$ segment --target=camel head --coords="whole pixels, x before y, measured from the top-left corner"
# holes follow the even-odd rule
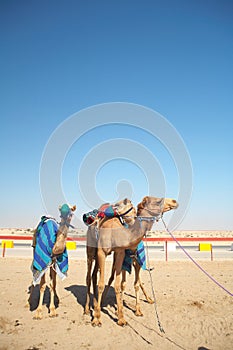
[[[127,223],[129,225],[133,225],[135,221],[136,214],[136,210],[133,205],[131,201],[127,198],[124,199],[114,204],[113,205],[114,208],[120,216],[122,216],[126,224]]]
[[[65,249],[66,245],[66,242],[68,231],[73,214],[73,213],[76,209],[76,206],[70,206],[67,204],[63,204],[63,205],[59,207],[60,214],[61,220],[57,234],[57,238],[55,244],[53,248],[53,255],[59,255],[63,253]]]
[[[161,214],[170,210],[175,209],[179,206],[176,200],[169,198],[160,198],[147,196],[143,198],[142,202],[138,204],[137,209],[137,216],[142,215],[143,210],[147,217],[149,213],[150,216],[156,216],[154,217],[161,215]]]

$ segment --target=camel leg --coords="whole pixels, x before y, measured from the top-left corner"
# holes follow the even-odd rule
[[[115,253],[114,255],[112,267],[111,275],[109,279],[108,284],[103,293],[103,295],[102,299],[103,301],[106,297],[108,293],[110,287],[114,279],[115,271]]]
[[[40,284],[39,289],[40,287],[40,295],[38,307],[37,306],[36,312],[34,318],[35,319],[42,319],[42,308],[44,296],[45,288],[46,288],[45,277],[45,273],[41,278]]]
[[[136,262],[134,262],[135,276],[135,280],[134,284],[136,300],[136,308],[135,315],[138,316],[143,316],[143,314],[140,307],[140,297],[139,293],[140,283],[139,274],[141,269],[140,265]]]
[[[91,279],[91,273],[92,265],[93,261],[92,258],[88,258],[87,261],[87,266],[86,283],[87,287],[86,302],[84,312],[84,314],[89,315],[90,313],[90,297]]]
[[[103,250],[99,248],[98,251],[98,264],[100,271],[99,281],[98,286],[98,300],[96,300],[96,296],[94,292],[94,317],[92,321],[92,325],[95,326],[100,326],[102,325],[101,318],[101,306],[102,296],[104,289],[104,280],[105,266],[105,262],[106,258],[105,254]]]
[[[96,257],[94,269],[92,275],[93,292],[93,294],[95,297],[96,299],[97,295],[97,275],[99,266],[98,265],[98,261]]]
[[[27,302],[25,306],[25,308],[30,308],[31,306],[31,300],[34,288],[33,282],[29,288],[30,288],[29,296]]]
[[[138,273],[138,277],[139,285],[148,303],[153,304],[154,302],[154,300],[150,297],[148,295],[144,287],[144,285],[140,278],[140,274],[141,268],[137,261],[138,260],[134,260],[134,264],[133,262],[134,268],[136,268],[136,264],[137,266],[138,264],[137,269],[139,269]]]
[[[121,285],[122,301],[124,304],[124,297],[126,286],[126,271],[124,270],[122,270],[122,276]]]
[[[142,291],[148,303],[153,304],[154,302],[154,300],[150,297],[148,295],[146,291],[142,282],[141,281],[140,276],[139,279],[139,284]]]
[[[49,311],[50,309],[49,317],[56,317],[57,315],[54,301],[56,294],[56,270],[55,272],[52,266],[50,269],[50,302]]]
[[[125,252],[124,250],[116,254],[117,255],[115,265],[116,274],[115,285],[114,285],[116,296],[117,303],[118,317],[118,325],[123,326],[125,326],[127,323],[125,319],[124,320],[123,310],[123,306],[121,292],[121,278],[122,266],[125,254]]]

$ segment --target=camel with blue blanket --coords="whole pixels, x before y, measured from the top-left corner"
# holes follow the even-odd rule
[[[42,319],[42,310],[44,295],[46,287],[46,278],[45,280],[46,273],[49,269],[50,275],[50,285],[49,283],[50,294],[49,316],[53,317],[57,316],[55,304],[55,297],[57,297],[56,290],[56,276],[58,275],[62,280],[66,277],[68,268],[68,256],[66,248],[66,242],[68,231],[73,214],[76,209],[76,206],[71,207],[66,204],[59,207],[61,220],[59,224],[53,217],[42,216],[41,220],[34,233],[33,238],[33,261],[31,267],[33,278],[30,294],[28,301],[28,306],[30,306],[34,285],[39,284],[40,295],[39,299],[39,303],[34,316],[35,319]]]
[[[167,198],[161,198],[146,196],[142,200],[137,207],[137,215],[134,224],[133,224],[127,228],[123,228],[120,222],[116,220],[106,220],[101,223],[100,224],[98,232],[98,240],[97,255],[99,272],[98,291],[98,299],[96,300],[94,293],[94,317],[92,321],[93,326],[102,326],[101,315],[101,303],[105,285],[104,280],[105,266],[106,256],[114,252],[114,263],[113,270],[115,277],[115,282],[114,287],[116,295],[118,320],[118,325],[123,326],[127,323],[124,318],[123,309],[123,305],[121,293],[121,278],[122,266],[125,255],[125,250],[128,249],[135,251],[147,231],[151,230],[153,224],[163,213],[177,208],[178,204],[175,199]]]

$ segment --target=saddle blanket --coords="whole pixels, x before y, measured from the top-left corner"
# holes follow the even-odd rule
[[[138,245],[136,251],[136,260],[143,270],[146,270],[146,258],[144,244],[142,240]],[[131,273],[132,268],[133,258],[131,257],[134,253],[129,249],[125,250],[125,257],[123,262],[122,269],[130,273]]]
[[[31,268],[33,275],[33,285],[39,283],[41,278],[50,266],[52,262],[52,250],[55,243],[58,230],[58,226],[57,222],[53,219],[47,219],[46,217],[42,217],[40,222],[37,228],[36,235],[36,244],[34,249],[34,253],[33,260]],[[61,279],[65,279],[68,268],[68,255],[65,247],[64,253],[56,257],[55,269],[58,275]]]
[[[94,209],[94,210],[87,213],[83,214],[83,221],[87,226],[91,225],[94,221],[96,217],[101,218],[107,217],[108,218],[112,218],[118,216],[118,215],[117,211],[113,208],[113,206],[108,204],[104,204],[98,209]]]

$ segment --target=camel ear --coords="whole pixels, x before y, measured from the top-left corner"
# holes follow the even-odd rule
[[[126,197],[123,202],[126,206],[128,199]]]
[[[149,198],[148,196],[145,196],[142,201],[142,203],[141,203],[143,207],[144,207],[147,202],[148,202]]]
[[[71,211],[73,211],[73,213],[76,209],[76,205],[73,205],[73,207],[71,207]]]

